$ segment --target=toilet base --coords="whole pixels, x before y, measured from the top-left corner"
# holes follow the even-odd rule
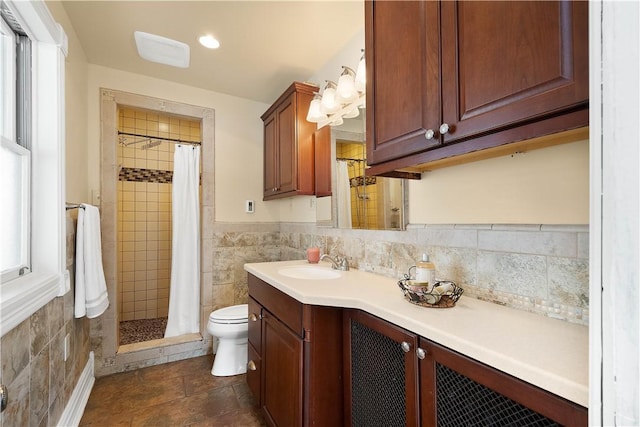
[[[232,339],[220,339],[217,348],[211,373],[214,376],[232,376],[246,373],[247,367],[247,350],[248,342],[246,336],[245,338],[236,340]]]

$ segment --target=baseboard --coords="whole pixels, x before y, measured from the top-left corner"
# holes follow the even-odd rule
[[[82,417],[84,410],[89,398],[95,380],[94,373],[94,354],[91,350],[87,363],[80,376],[72,394],[67,404],[57,425],[60,427],[65,427],[78,426]]]

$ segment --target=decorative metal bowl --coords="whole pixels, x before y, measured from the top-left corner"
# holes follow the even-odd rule
[[[454,281],[436,281],[433,286],[421,286],[413,280],[409,274],[405,274],[403,279],[399,280],[398,285],[402,291],[406,300],[411,303],[425,307],[438,308],[446,308],[453,307],[463,293],[463,289],[458,286]]]

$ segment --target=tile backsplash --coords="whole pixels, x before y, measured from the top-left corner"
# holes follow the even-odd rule
[[[395,278],[401,278],[423,253],[428,253],[436,266],[436,278],[442,280],[453,280],[464,289],[466,297],[471,297],[579,324],[588,324],[589,310],[588,243],[588,226],[508,225],[440,225],[436,226],[412,225],[404,232],[331,229],[299,224],[280,224],[282,259],[303,259],[307,246],[319,246],[323,253],[347,255],[351,267]]]

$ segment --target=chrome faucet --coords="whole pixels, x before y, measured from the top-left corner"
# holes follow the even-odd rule
[[[349,269],[349,265],[348,261],[345,257],[335,256],[335,259],[327,254],[323,254],[320,259],[321,261],[325,259],[326,258],[330,260],[332,264],[332,268],[338,270],[344,271],[348,271]]]

